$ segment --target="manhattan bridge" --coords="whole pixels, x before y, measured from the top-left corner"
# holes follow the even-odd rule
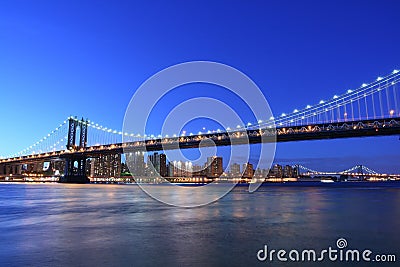
[[[195,148],[208,143],[203,140],[210,140],[213,145],[220,146],[274,142],[292,142],[296,141],[395,135],[400,135],[400,123],[399,90],[400,70],[395,70],[386,77],[379,77],[374,81],[368,84],[362,84],[359,88],[346,91],[342,94],[335,95],[330,99],[322,100],[314,105],[308,105],[303,108],[295,109],[291,112],[250,123],[220,130],[200,132],[193,134],[152,135],[140,133],[129,133],[109,128],[99,123],[86,119],[74,117],[69,117],[48,134],[28,147],[12,155],[0,158],[0,176],[21,175],[24,166],[42,166],[44,162],[55,165],[62,162],[63,169],[60,175],[65,182],[82,182],[87,181],[87,160],[110,155],[120,155],[129,152]],[[357,166],[345,171],[358,170]],[[309,168],[301,167],[310,172]]]

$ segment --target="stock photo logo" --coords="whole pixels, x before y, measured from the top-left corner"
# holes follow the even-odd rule
[[[396,262],[396,255],[392,253],[381,254],[375,253],[370,249],[357,249],[348,247],[348,241],[344,238],[340,238],[336,240],[336,246],[330,246],[324,249],[318,250],[313,248],[300,250],[296,249],[292,249],[288,250],[284,249],[273,249],[268,247],[268,245],[264,245],[264,248],[259,250],[257,253],[257,259],[262,262],[321,262],[325,261],[336,262],[353,262],[357,263],[364,262],[387,262],[392,263]]]
[[[194,163],[207,162],[202,168],[208,168],[213,163],[206,159],[216,156],[218,146],[230,147],[230,155],[227,163],[229,167],[235,156],[240,156],[243,162],[249,162],[251,155],[251,138],[262,138],[255,159],[252,155],[255,168],[261,163],[265,166],[271,166],[275,153],[276,140],[274,119],[269,105],[264,95],[254,82],[242,72],[230,66],[220,63],[205,61],[193,61],[171,66],[157,73],[144,82],[135,92],[126,110],[123,125],[123,132],[140,133],[136,135],[123,136],[124,152],[126,159],[126,164],[140,188],[150,196],[159,201],[173,206],[184,207],[195,207],[205,205],[218,200],[232,190],[238,182],[221,182],[217,179],[204,185],[187,187],[170,183],[152,162],[147,163],[153,171],[149,174],[144,174],[137,165],[137,157],[144,157],[146,153],[155,152],[161,152],[166,155],[166,159],[172,162],[178,157]],[[184,92],[189,96],[182,100],[175,98],[169,101],[170,109],[162,112],[157,111],[160,104],[178,89],[192,84],[197,85],[209,85],[224,89],[226,93],[223,97],[212,95],[190,94],[190,90]],[[199,119],[205,119],[219,125],[219,129],[204,131],[205,127],[198,132],[191,133],[185,132],[185,127],[192,122]],[[244,121],[244,111],[236,105],[227,100],[233,97],[240,100],[251,114],[254,124]],[[254,192],[262,183],[254,177],[249,185],[249,192]],[[196,158],[188,158],[183,151],[187,148],[194,148],[198,150]],[[128,145],[140,141],[139,136],[147,137],[146,144],[140,148]],[[272,130],[270,135],[257,135],[257,129],[261,126]],[[151,183],[169,184],[168,190],[164,190],[162,186],[155,186]],[[153,118],[163,116],[163,119],[158,121]],[[262,121],[263,118],[270,118],[270,121]],[[157,133],[151,133],[156,128]],[[183,165],[176,168],[184,168]]]

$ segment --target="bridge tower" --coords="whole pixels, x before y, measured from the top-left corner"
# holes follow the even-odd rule
[[[68,121],[68,129],[67,144],[66,146],[68,150],[76,151],[75,153],[67,154],[65,157],[65,167],[64,176],[58,180],[62,183],[87,183],[90,181],[86,174],[86,165],[87,157],[83,153],[79,153],[80,150],[85,148],[87,144],[87,139],[88,121],[83,119],[79,120],[76,118],[70,117]],[[78,138],[78,144],[77,141],[77,136]]]

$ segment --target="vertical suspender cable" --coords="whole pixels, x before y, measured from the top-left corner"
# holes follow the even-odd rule
[[[388,82],[387,82],[385,90],[387,103],[387,111],[389,116],[390,112],[390,104],[389,95],[388,90],[389,92],[389,86]]]
[[[372,100],[373,114],[373,118],[376,119],[375,105],[374,100],[374,93],[372,93],[371,96]]]
[[[359,120],[361,120],[361,114],[360,99],[357,91],[357,96],[358,106],[358,110]]]
[[[400,112],[398,108],[397,95],[396,93],[397,85],[396,83],[393,83],[393,92],[394,98],[395,108],[396,116],[400,115]]]

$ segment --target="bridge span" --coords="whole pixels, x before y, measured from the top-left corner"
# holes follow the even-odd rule
[[[400,71],[396,70],[386,77],[379,77],[372,83],[363,85],[355,90],[347,90],[343,95],[336,95],[331,99],[326,101],[322,100],[314,106],[308,105],[303,109],[296,109],[290,113],[247,124],[230,129],[201,132],[194,134],[177,133],[171,136],[151,135],[143,133],[139,134],[117,131],[100,125],[92,121],[70,117],[39,141],[17,153],[0,159],[0,175],[15,174],[21,173],[21,164],[29,164],[33,165],[39,162],[50,161],[55,162],[60,161],[65,163],[63,181],[72,182],[83,182],[88,181],[86,176],[87,170],[86,164],[87,159],[110,155],[120,155],[124,153],[132,153],[140,151],[157,151],[179,149],[186,149],[211,146],[225,146],[274,142],[293,142],[309,140],[315,140],[400,135],[400,108],[398,86],[400,79]]]

